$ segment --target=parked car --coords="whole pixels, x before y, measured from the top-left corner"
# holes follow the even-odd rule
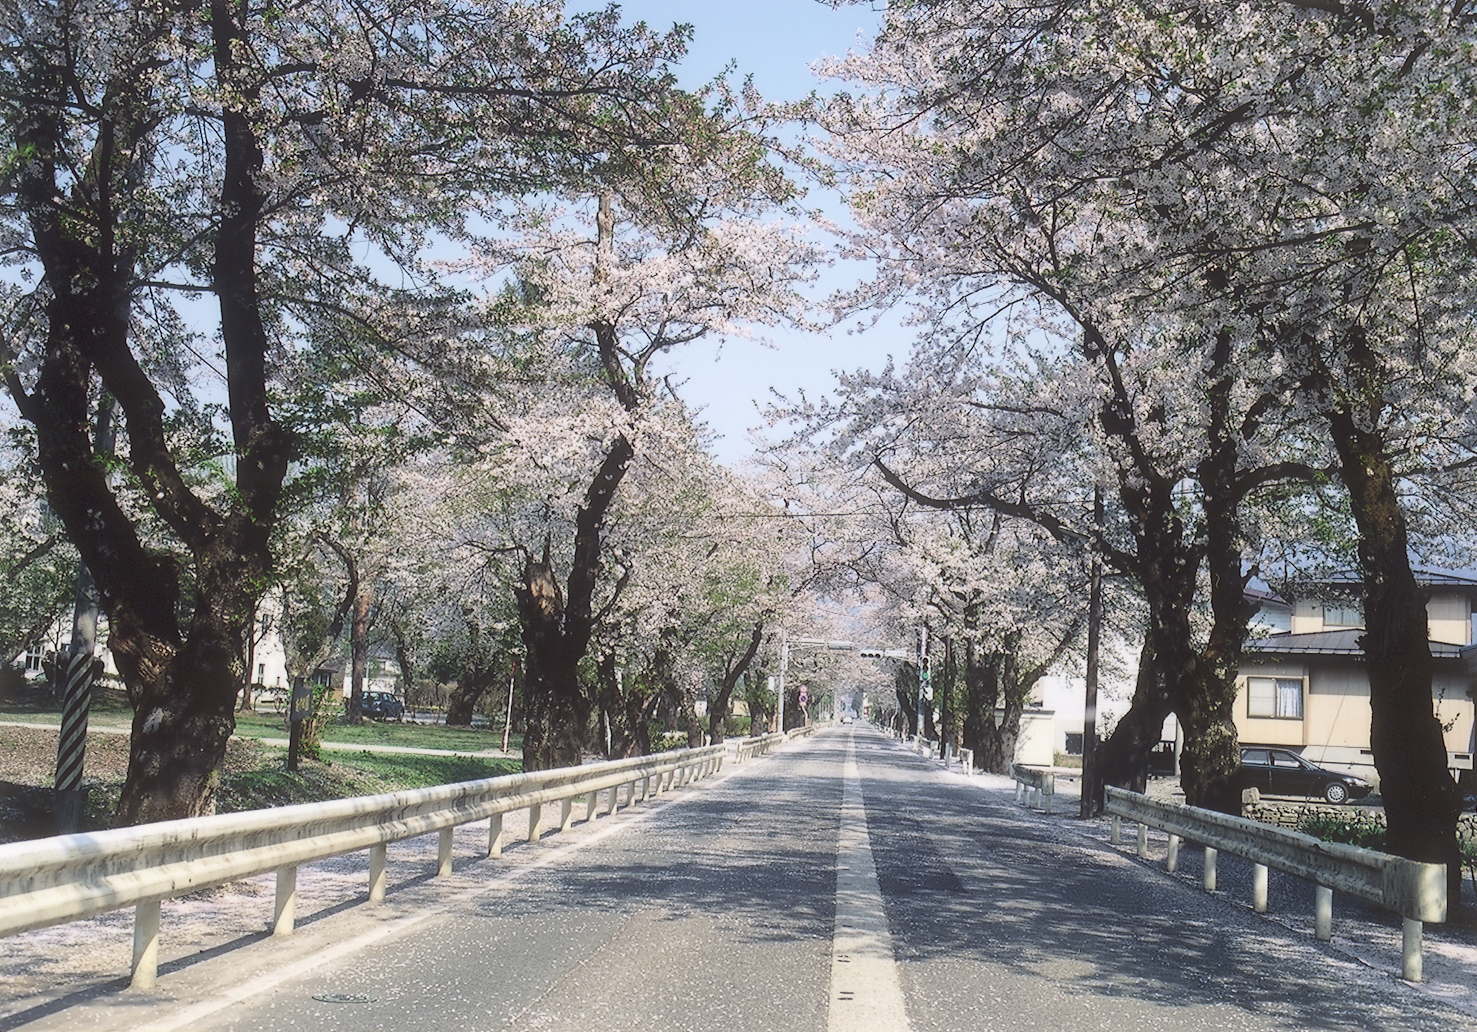
[[[365,692],[362,698],[362,706],[361,710],[364,716],[379,719],[400,719],[404,712],[404,704],[394,695],[388,692],[372,691]]]
[[[1362,798],[1371,793],[1372,785],[1357,776],[1321,768],[1290,749],[1259,747],[1244,747],[1241,751],[1241,772],[1244,787],[1257,788],[1262,794],[1311,798],[1320,797],[1330,803],[1341,804],[1352,798]]]

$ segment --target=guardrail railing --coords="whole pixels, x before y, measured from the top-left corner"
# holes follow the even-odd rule
[[[750,759],[765,755],[784,743],[788,739],[784,733],[773,733],[766,735],[747,738],[738,741],[735,752],[735,762],[740,763]]]
[[[1054,813],[1055,775],[1053,771],[1029,767],[1012,763],[1011,774],[1016,783],[1016,804],[1024,806],[1034,806],[1049,814]]]
[[[1258,913],[1266,913],[1268,868],[1274,868],[1315,884],[1315,935],[1321,942],[1330,940],[1332,928],[1332,899],[1335,889],[1380,905],[1403,916],[1402,976],[1411,981],[1422,981],[1422,924],[1447,921],[1447,870],[1445,865],[1425,863],[1341,843],[1325,842],[1309,835],[1179,803],[1158,800],[1109,786],[1105,811],[1112,816],[1112,842],[1121,842],[1121,821],[1125,819],[1138,823],[1138,856],[1147,859],[1147,830],[1150,826],[1169,834],[1166,869],[1176,870],[1181,839],[1197,843],[1205,848],[1203,885],[1206,891],[1216,891],[1216,856],[1221,850],[1253,862],[1253,906]]]
[[[488,857],[502,855],[504,813],[528,809],[528,841],[539,840],[544,805],[560,802],[559,829],[570,828],[575,800],[584,797],[586,821],[617,812],[623,792],[625,807],[706,777],[720,770],[726,750],[721,744],[580,766],[518,774],[417,790],[197,818],[0,845],[0,937],[71,921],[135,905],[132,986],[152,988],[157,977],[161,900],[275,870],[277,877],[273,932],[290,935],[295,921],[297,867],[306,862],[369,849],[368,901],[380,902],[385,896],[388,844],[439,831],[437,877],[451,874],[453,833],[457,826],[482,820],[489,821]]]

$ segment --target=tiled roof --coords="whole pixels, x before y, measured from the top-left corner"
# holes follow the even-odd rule
[[[1361,628],[1295,634],[1279,634],[1247,641],[1244,646],[1244,652],[1284,655],[1307,654],[1362,656],[1363,652],[1358,643],[1359,637],[1364,633]],[[1457,658],[1463,650],[1463,646],[1431,640],[1428,644],[1432,656],[1438,658]]]

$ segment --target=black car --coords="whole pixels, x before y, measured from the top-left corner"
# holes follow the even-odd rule
[[[363,693],[361,711],[364,716],[379,719],[398,719],[402,717],[404,710],[404,704],[392,693],[375,691]]]
[[[1264,747],[1244,747],[1241,751],[1241,774],[1244,787],[1258,789],[1262,794],[1308,798],[1320,797],[1330,803],[1341,804],[1352,798],[1362,798],[1371,792],[1372,786],[1360,777],[1321,768],[1289,749]]]

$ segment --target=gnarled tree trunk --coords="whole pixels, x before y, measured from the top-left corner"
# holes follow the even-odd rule
[[[1461,866],[1456,826],[1461,804],[1456,785],[1448,772],[1445,740],[1434,712],[1425,591],[1420,588],[1411,569],[1406,526],[1388,446],[1379,423],[1386,406],[1383,371],[1360,331],[1356,329],[1346,342],[1352,377],[1343,397],[1326,413],[1359,533],[1358,555],[1363,584],[1365,631],[1361,638],[1370,684],[1371,744],[1387,818],[1387,850],[1414,860],[1448,865],[1449,883],[1460,889]]]
[[[761,616],[755,623],[745,649],[738,656],[729,658],[718,690],[709,701],[709,739],[712,744],[720,744],[725,740],[724,727],[730,708],[732,696],[736,686],[750,666],[762,643],[766,617]]]

